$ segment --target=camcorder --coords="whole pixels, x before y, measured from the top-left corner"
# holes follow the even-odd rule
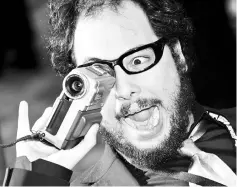
[[[79,143],[83,138],[91,126],[96,123],[100,123],[102,119],[101,113],[100,112],[115,82],[115,79],[113,75],[112,70],[108,66],[100,64],[93,64],[92,66],[77,68],[72,70],[64,79],[62,85],[62,91],[58,98],[54,101],[52,112],[46,125],[45,129],[41,131],[44,135],[43,141],[53,145],[59,149],[70,149]]]

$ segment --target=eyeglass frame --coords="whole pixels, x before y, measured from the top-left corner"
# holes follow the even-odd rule
[[[77,68],[86,67],[96,64],[104,64],[108,65],[113,71],[116,65],[120,66],[123,70],[125,72],[129,75],[142,73],[150,69],[156,65],[161,59],[162,58],[165,45],[166,43],[167,45],[168,39],[166,38],[162,38],[152,43],[147,44],[130,50],[121,55],[120,57],[114,60],[103,60],[95,58],[91,58],[95,61],[93,62],[91,62],[77,66]],[[149,66],[143,70],[135,72],[127,70],[124,66],[123,63],[123,59],[132,54],[141,50],[145,49],[148,48],[152,48],[155,54],[155,59],[154,63]]]

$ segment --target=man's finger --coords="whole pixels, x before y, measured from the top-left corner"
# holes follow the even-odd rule
[[[99,127],[99,125],[98,124],[94,124],[89,130],[85,137],[78,145],[73,148],[69,150],[61,150],[58,152],[48,157],[46,160],[57,164],[67,168],[70,169],[72,169],[88,152],[95,146],[97,137],[96,137]]]
[[[89,148],[91,148],[95,146],[97,139],[97,133],[99,128],[99,124],[93,124],[87,133],[82,141],[85,142],[86,142],[87,146],[89,146]],[[73,148],[74,150],[74,148],[77,149],[77,146]]]
[[[17,136],[17,138],[20,138],[26,135],[29,135],[30,133],[30,129],[28,113],[28,103],[25,101],[21,101],[19,107],[18,125]]]
[[[42,116],[37,120],[32,128],[33,133],[35,130],[35,132],[43,129],[45,126],[48,120],[52,110],[52,107],[47,107],[49,108],[46,108]]]

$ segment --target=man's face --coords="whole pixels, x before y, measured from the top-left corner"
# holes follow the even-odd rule
[[[186,93],[187,84],[182,82],[170,49],[165,45],[162,58],[154,67],[142,73],[131,75],[126,74],[119,66],[115,66],[116,79],[116,83],[110,94],[102,111],[103,120],[101,124],[101,131],[108,143],[134,164],[144,168],[152,168],[155,162],[158,164],[163,163],[174,155],[186,135],[186,129],[189,122],[188,115],[188,105],[185,99],[188,99]],[[108,10],[104,10],[101,14],[94,18],[79,18],[75,33],[74,48],[76,63],[79,65],[90,62],[89,58],[97,58],[107,60],[112,60],[117,58],[127,51],[133,48],[157,41],[159,38],[155,34],[149,23],[148,19],[140,8],[129,2],[124,2],[118,13]]]

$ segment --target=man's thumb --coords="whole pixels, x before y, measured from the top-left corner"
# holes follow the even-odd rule
[[[22,137],[30,134],[30,127],[28,113],[28,103],[25,101],[21,101],[19,107],[18,123],[17,138],[21,138]]]

